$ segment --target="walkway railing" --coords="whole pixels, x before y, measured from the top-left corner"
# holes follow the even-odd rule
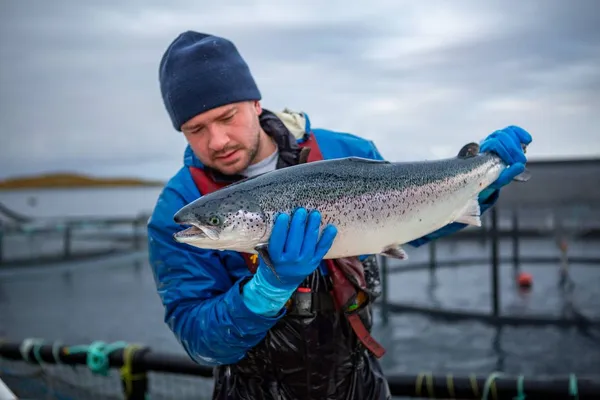
[[[12,222],[0,221],[0,267],[6,266],[23,267],[30,265],[50,264],[55,262],[74,261],[106,256],[112,254],[132,252],[143,249],[147,239],[146,225],[149,215],[142,214],[137,216],[112,218],[67,218],[55,220],[41,220],[20,222]]]
[[[95,342],[89,345],[67,346],[35,339],[31,339],[18,343],[6,342],[0,344],[0,376],[19,397],[38,396],[29,392],[37,387],[38,391],[46,390],[44,396],[51,395],[58,399],[66,399],[78,392],[77,398],[84,394],[94,398],[124,398],[128,400],[142,400],[164,398],[188,399],[182,392],[180,383],[172,382],[164,393],[153,392],[150,375],[170,374],[188,376],[193,379],[189,382],[203,383],[203,389],[188,398],[204,398],[209,399],[212,390],[209,385],[213,372],[212,368],[197,365],[186,356],[157,352],[148,347],[128,344],[124,342],[109,343]],[[600,380],[569,375],[553,378],[537,379],[499,374],[458,376],[421,373],[388,376],[389,385],[393,396],[420,398],[513,400],[600,399]],[[68,366],[73,369],[85,367],[100,379],[112,377],[118,372],[120,383],[116,382],[112,392],[103,395],[95,392],[92,384],[82,384],[82,380],[63,385],[62,392],[56,388],[61,378],[57,371],[49,372],[51,366]],[[37,373],[17,373],[17,363],[38,367]],[[31,382],[43,380],[42,373],[47,380],[50,375],[55,382],[46,383],[43,389]],[[15,365],[11,368],[5,367],[6,359]]]
[[[483,323],[494,325],[543,326],[548,325],[567,328],[575,327],[583,330],[600,328],[600,320],[587,317],[572,307],[570,317],[555,317],[550,315],[532,316],[516,316],[502,315],[500,304],[500,264],[505,263],[512,263],[514,275],[518,276],[522,263],[555,265],[557,271],[562,268],[567,278],[562,289],[568,290],[568,273],[569,265],[600,266],[600,255],[584,257],[568,254],[568,239],[580,240],[585,239],[596,243],[600,237],[600,229],[596,228],[577,229],[574,231],[560,226],[556,229],[533,229],[528,234],[533,237],[541,237],[555,241],[562,254],[558,256],[522,256],[520,243],[524,236],[523,228],[519,226],[516,212],[511,215],[511,228],[502,230],[499,223],[499,216],[503,212],[494,206],[485,216],[490,221],[481,228],[469,229],[427,244],[429,260],[419,263],[410,261],[390,266],[386,257],[380,257],[382,288],[381,295],[376,304],[381,307],[383,324],[388,324],[389,316],[399,313],[415,313],[439,319],[456,321],[465,320],[476,320]],[[466,310],[454,310],[443,307],[434,307],[390,302],[388,283],[390,275],[418,270],[429,270],[430,282],[436,282],[436,271],[441,268],[454,267],[466,267],[470,265],[489,265],[491,272],[490,290],[491,308],[489,312],[477,312]],[[490,252],[487,258],[453,259],[439,259],[436,248],[440,242],[455,242],[475,237],[490,244]],[[500,241],[502,237],[511,239],[512,245],[512,253],[508,259],[500,257]]]

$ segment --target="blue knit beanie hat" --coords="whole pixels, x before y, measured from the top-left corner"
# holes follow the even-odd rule
[[[161,92],[164,104],[170,116],[173,126],[177,131],[181,131],[181,125],[198,114],[223,105],[242,101],[261,100],[261,95],[246,63],[232,42],[226,39],[212,35],[190,31],[182,32],[169,46],[160,61],[159,78]]]

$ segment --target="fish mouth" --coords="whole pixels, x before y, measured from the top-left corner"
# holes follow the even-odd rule
[[[195,223],[185,223],[184,225],[192,225],[187,228],[181,231],[176,232],[173,236],[174,239],[179,242],[186,242],[195,241],[200,239],[204,239],[217,240],[219,237],[218,232],[211,228],[203,226],[199,224]]]

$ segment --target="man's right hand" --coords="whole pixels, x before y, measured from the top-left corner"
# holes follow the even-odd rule
[[[305,209],[299,208],[291,216],[287,214],[280,214],[276,217],[273,229],[268,245],[268,252],[279,279],[274,274],[261,257],[255,276],[243,287],[243,295],[245,303],[252,311],[265,316],[273,316],[277,314],[302,281],[315,270],[331,247],[338,231],[335,226],[328,224],[323,230],[322,234],[319,239],[321,215],[318,211],[311,211],[308,215]]]

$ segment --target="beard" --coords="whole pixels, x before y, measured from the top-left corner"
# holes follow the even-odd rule
[[[221,171],[219,172],[229,175],[239,174],[243,171],[250,165],[256,162],[256,160],[261,148],[261,131],[260,126],[258,126],[253,136],[251,143],[246,147],[241,145],[229,147],[217,153],[213,154],[212,158],[213,160],[211,167]],[[241,156],[247,160],[232,170],[233,165],[237,164],[239,160],[234,160],[229,164],[222,164],[219,160],[215,160],[215,157],[228,154],[234,151],[240,151],[243,155]]]

